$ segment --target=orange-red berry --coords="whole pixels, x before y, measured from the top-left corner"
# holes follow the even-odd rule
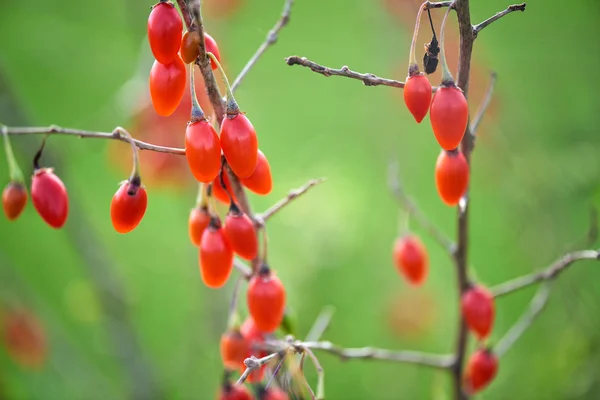
[[[245,213],[241,212],[235,203],[232,204],[225,220],[223,228],[225,235],[234,251],[241,257],[248,260],[252,260],[257,256],[258,250],[258,241],[255,228],[252,221]]]
[[[67,219],[69,210],[69,201],[66,188],[64,184],[51,168],[40,168],[35,171],[32,180],[31,194],[34,207],[43,220],[50,226],[56,229],[61,228],[65,223]]]
[[[183,36],[181,42],[181,51],[180,53],[183,61],[187,64],[194,62],[199,55],[200,37],[198,31],[187,31]],[[207,53],[212,53],[220,63],[220,53],[215,40],[211,36],[204,32],[205,42],[205,49]],[[211,58],[211,66],[214,71],[218,68],[215,62]]]
[[[199,182],[208,183],[214,180],[218,175],[221,165],[221,152],[220,141],[217,133],[213,127],[206,119],[196,121],[189,121],[185,135],[185,153],[188,164],[193,175]]]
[[[454,150],[459,146],[467,127],[469,111],[467,101],[462,91],[458,88],[454,86],[446,87],[440,86],[434,95],[430,109],[430,118],[435,137],[442,148],[446,150]]]
[[[256,348],[265,342],[265,333],[259,330],[255,322],[250,315],[244,322],[240,328],[241,333],[248,343],[248,349],[249,351],[246,357],[254,356],[258,358],[262,358],[268,354],[265,350],[260,350]],[[250,374],[247,381],[250,383],[263,381],[264,373],[266,368],[266,364]],[[243,372],[246,368],[242,361],[239,366],[241,372]]]
[[[110,210],[111,219],[114,229],[119,233],[125,234],[130,232],[136,228],[142,220],[147,208],[147,194],[144,187],[125,180],[120,186],[111,201]]]
[[[206,33],[204,33],[205,41],[205,45],[206,51],[207,53],[211,53],[216,57],[217,61],[221,61],[219,49],[217,44],[213,37]],[[211,59],[211,66],[214,71],[218,68],[216,63]]]
[[[26,188],[22,182],[10,181],[4,189],[2,195],[2,201],[4,212],[8,220],[12,221],[17,219],[22,212],[26,204],[28,196]]]
[[[183,24],[180,15],[172,2],[160,2],[153,7],[149,17],[147,27],[149,43],[153,54],[157,61],[163,64],[167,64],[173,61],[177,55],[181,42],[181,33],[183,28]]]
[[[188,221],[188,231],[191,242],[196,246],[199,246],[205,229],[208,227],[210,220],[210,215],[208,211],[207,207],[196,207],[191,210]]]
[[[469,183],[469,166],[466,159],[459,150],[449,151],[442,150],[437,160],[435,168],[435,180],[438,193],[443,202],[450,206],[456,206],[467,190]]]
[[[415,119],[417,123],[420,123],[426,115],[430,107],[432,95],[432,87],[427,77],[423,74],[419,74],[417,75],[409,76],[405,82],[404,93],[404,99],[407,107]]]
[[[199,251],[199,260],[201,276],[205,284],[211,288],[218,288],[223,286],[227,281],[232,271],[234,255],[233,250],[227,240],[221,227],[220,222],[217,218],[212,218],[209,225],[204,231],[201,241]]]
[[[247,358],[250,351],[249,341],[243,336],[239,329],[233,329],[222,334],[220,344],[220,350],[221,356],[224,366],[232,370],[239,368],[240,364]]]
[[[475,285],[469,289],[462,295],[461,304],[462,313],[469,329],[481,340],[487,338],[491,332],[493,327],[495,316],[495,307],[494,298],[491,292],[486,288],[480,285]]]
[[[258,274],[252,277],[249,283],[247,294],[247,301],[249,312],[255,322],[258,329],[266,333],[271,333],[277,329],[282,321],[285,309],[286,299],[286,294],[284,286],[276,275],[268,268],[268,267],[263,266]]]
[[[472,394],[479,392],[486,388],[496,376],[498,369],[498,360],[495,354],[488,349],[480,349],[471,355],[466,367],[464,382],[466,392]]]
[[[258,142],[256,133],[254,128],[250,121],[242,112],[232,116],[225,116],[222,123],[220,140],[223,153],[232,171],[240,178],[246,178],[252,175],[256,167],[258,158]]]
[[[254,172],[249,177],[240,179],[241,183],[247,188],[253,192],[260,195],[268,195],[272,189],[272,178],[270,165],[266,157],[261,150],[258,150],[257,159],[257,163]]]
[[[186,66],[178,55],[168,64],[165,64],[155,61],[150,71],[149,84],[151,98],[154,109],[160,116],[170,116],[176,110],[182,99],[186,85]]]
[[[187,64],[194,62],[197,58],[199,54],[199,50],[200,38],[198,31],[186,31],[181,40],[181,45],[180,54],[183,62]]]
[[[416,286],[421,285],[426,279],[428,275],[429,265],[429,260],[427,250],[419,238],[413,235],[407,235],[397,239],[394,243],[393,254],[394,263],[399,273],[405,277],[409,283]]]
[[[224,170],[223,173],[223,178],[225,185],[226,190],[223,188],[219,175],[213,182],[212,189],[212,193],[216,199],[226,204],[230,204],[230,199],[228,193],[233,197],[234,202],[238,202],[237,198],[231,187],[229,176]]]

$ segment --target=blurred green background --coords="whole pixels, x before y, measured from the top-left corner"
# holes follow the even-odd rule
[[[347,65],[356,70],[404,80],[417,0],[296,0],[290,24],[245,81],[235,96],[257,129],[260,145],[273,166],[274,190],[268,197],[251,196],[254,210],[262,210],[309,179],[324,176],[329,180],[269,221],[270,261],[287,287],[289,305],[298,316],[299,336],[304,337],[323,306],[332,304],[338,310],[324,338],[346,347],[369,346],[441,352],[453,350],[457,312],[453,265],[437,245],[414,225],[430,251],[431,276],[422,288],[410,289],[391,264],[391,246],[397,232],[398,206],[385,187],[388,160],[397,158],[405,187],[434,222],[454,237],[456,211],[441,204],[432,177],[438,150],[428,120],[417,126],[404,106],[401,90],[385,87],[370,88],[345,78],[326,78],[299,67],[286,67],[283,58],[297,54],[332,67]],[[188,171],[175,165],[174,179],[159,179],[169,164],[146,174],[150,205],[142,224],[125,237],[113,231],[108,212],[110,198],[130,169],[126,144],[55,136],[49,140],[42,163],[53,167],[68,187],[72,209],[66,227],[58,232],[45,225],[29,204],[17,223],[0,218],[0,291],[2,299],[22,302],[39,316],[48,334],[50,356],[42,371],[30,371],[19,366],[0,348],[0,399],[130,399],[133,378],[152,374],[157,385],[136,388],[144,399],[158,393],[169,399],[213,399],[222,373],[217,341],[225,327],[232,282],[219,291],[205,288],[198,274],[197,253],[187,238],[187,218],[197,193]],[[478,279],[489,286],[542,267],[581,242],[588,227],[590,206],[598,204],[600,83],[594,76],[600,68],[598,2],[575,0],[569,3],[533,0],[525,13],[512,14],[482,32],[475,45],[470,103],[473,112],[479,104],[491,69],[499,74],[495,100],[482,125],[473,159],[469,263]],[[152,62],[145,34],[151,2],[139,0],[59,1],[3,1],[0,7],[0,121],[10,125],[58,125],[104,131],[133,124],[132,113],[146,98],[147,75]],[[499,376],[479,398],[597,399],[600,387],[600,270],[594,262],[582,262],[560,277],[545,312],[501,361]],[[450,399],[450,379],[445,373],[407,365],[367,361],[341,361],[322,353],[328,399]],[[281,12],[282,2],[273,0],[206,1],[205,16],[208,30],[218,41],[224,63],[232,80],[264,38]],[[491,340],[496,342],[519,316],[535,291],[528,289],[497,301],[497,320]],[[42,137],[13,137],[13,145],[26,175],[31,175],[31,159]],[[471,1],[473,22],[481,21],[509,4],[504,1]],[[159,144],[181,145],[185,120],[153,140]],[[448,27],[447,51],[452,62],[458,49],[454,15]],[[417,49],[429,39],[426,24]],[[0,175],[8,182],[6,163],[1,162]],[[438,27],[442,12],[434,11]]]

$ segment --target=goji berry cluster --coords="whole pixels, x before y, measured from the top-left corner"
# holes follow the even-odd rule
[[[405,105],[419,124],[429,112],[432,129],[436,140],[442,149],[435,166],[435,180],[438,193],[442,201],[449,206],[457,205],[467,189],[469,182],[469,164],[459,148],[467,129],[469,115],[468,104],[463,92],[455,83],[446,63],[444,51],[444,29],[448,13],[442,23],[441,38],[442,80],[432,97],[433,89],[425,73],[421,73],[415,55],[415,44],[418,33],[421,14],[425,6],[422,6],[418,14],[410,54],[408,73],[404,89]],[[402,236],[397,239],[393,246],[393,260],[398,271],[413,285],[421,285],[426,279],[429,267],[427,250],[417,236],[402,231]],[[495,315],[494,298],[484,286],[474,285],[462,295],[461,310],[470,331],[482,342],[488,337],[492,329]],[[482,390],[490,383],[497,371],[497,359],[490,349],[482,347],[469,360],[464,379],[466,391],[473,393]],[[436,70],[429,61],[425,67],[427,74]],[[427,53],[424,60],[430,58],[430,46],[426,46]]]
[[[231,185],[231,175],[235,177],[243,186],[260,195],[268,195],[273,187],[269,161],[259,149],[256,131],[249,119],[239,108],[220,63],[220,56],[217,44],[211,36],[204,34],[204,44],[195,25],[181,37],[182,21],[173,4],[168,2],[161,2],[154,6],[148,21],[149,42],[156,60],[150,74],[150,89],[154,107],[159,115],[168,115],[175,110],[182,98],[186,72],[180,65],[192,63],[199,59],[202,47],[210,59],[212,69],[221,71],[227,90],[227,111],[217,131],[199,104],[195,90],[194,73],[189,73],[192,107],[190,119],[185,130],[185,155],[191,172],[200,185],[200,194],[196,207],[191,210],[188,223],[190,241],[199,248],[200,276],[207,287],[219,288],[225,285],[231,275],[235,254],[243,259],[258,262],[260,267],[250,279],[247,295],[249,318],[239,327],[233,318],[221,340],[221,352],[225,368],[230,372],[245,370],[244,360],[252,355],[261,356],[254,348],[278,328],[284,316],[286,296],[284,285],[266,263],[266,233],[263,237],[263,252],[259,255],[259,241],[254,221],[239,208],[237,196]],[[241,399],[252,398],[246,388],[230,384],[227,377],[220,394],[222,399]],[[261,389],[258,399],[287,399],[287,395],[275,388]],[[222,220],[214,203],[215,198],[229,205],[229,210]],[[262,382],[265,366],[249,375],[248,382]]]

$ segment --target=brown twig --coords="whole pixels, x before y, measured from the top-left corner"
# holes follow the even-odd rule
[[[253,371],[258,369],[272,360],[277,357],[285,355],[290,349],[287,348],[273,353],[261,358],[257,358],[254,356],[249,357],[244,360],[244,364],[246,368],[236,383],[238,386],[244,383],[248,377]]]
[[[199,47],[199,55],[196,62],[202,74],[209,99],[212,105],[218,124],[221,124],[225,111],[225,105],[222,97],[220,93],[216,79],[212,69],[210,57],[207,57],[204,36],[204,28],[201,15],[201,8],[199,0],[192,0],[188,2],[188,6],[181,9],[187,27],[197,30],[201,39]],[[193,23],[193,28],[190,24]],[[190,14],[192,18],[190,20]]]
[[[189,11],[186,0],[177,0],[177,2],[182,14],[187,28],[189,29],[193,22],[192,17]]]
[[[475,114],[470,124],[470,132],[474,137],[478,128],[485,113],[491,102],[494,90],[495,84],[497,80],[497,73],[493,72],[490,75],[490,80],[483,100]]]
[[[544,270],[520,277],[514,279],[494,287],[491,290],[495,297],[500,297],[540,282],[552,280],[574,263],[583,260],[596,260],[600,259],[600,252],[596,250],[582,250],[568,253],[553,263]]]
[[[511,5],[506,9],[497,13],[493,16],[480,23],[476,25],[472,28],[474,39],[478,36],[479,32],[492,23],[512,12],[517,11],[525,11],[526,7],[526,3],[522,3],[520,4]]]
[[[268,209],[261,214],[256,216],[255,220],[259,226],[264,224],[269,219],[274,215],[280,211],[292,201],[298,197],[305,193],[310,189],[325,181],[325,178],[320,178],[318,179],[311,180],[301,187],[290,191],[287,196],[280,200]]]
[[[469,0],[456,0],[454,7],[457,14],[460,38],[458,74],[457,85],[463,90],[465,97],[468,97],[468,90],[473,43],[475,39],[471,23],[469,4]],[[459,302],[463,293],[469,288],[468,267],[468,226],[469,196],[468,189],[460,203],[457,212],[457,246],[455,256]],[[464,360],[467,347],[468,332],[465,321],[461,313],[459,313],[455,347],[455,355],[452,373],[455,400],[461,400],[467,398],[462,386]],[[461,143],[461,151],[469,163],[473,146],[472,136],[467,125],[467,129]]]
[[[307,59],[306,57],[291,56],[284,59],[289,66],[298,65],[309,68],[314,72],[318,73],[326,77],[335,76],[341,76],[362,81],[365,86],[387,86],[399,88],[403,88],[405,84],[400,81],[379,77],[373,74],[367,73],[361,73],[350,70],[347,66],[344,66],[340,69],[335,69],[324,66]]]
[[[77,136],[81,138],[94,138],[118,140],[126,143],[130,143],[128,138],[119,131],[123,128],[115,129],[112,133],[104,132],[89,131],[77,129],[65,128],[56,125],[52,125],[47,127],[6,127],[5,130],[8,135],[52,134],[57,135],[68,135]],[[134,144],[141,150],[146,150],[164,153],[168,153],[178,155],[185,155],[185,149],[161,146],[133,139]]]
[[[441,369],[447,369],[452,367],[453,363],[453,357],[448,355],[436,355],[410,351],[394,351],[369,347],[359,348],[343,348],[335,345],[328,341],[321,341],[319,342],[299,342],[294,345],[310,349],[324,351],[337,356],[342,360],[359,359],[381,360],[386,361],[408,363]]]
[[[537,293],[531,301],[528,308],[519,319],[499,341],[494,348],[495,354],[499,357],[503,356],[531,325],[543,310],[549,298],[551,286],[548,282],[539,288]]]
[[[456,246],[441,229],[428,219],[426,215],[422,212],[412,199],[408,196],[402,187],[398,174],[397,162],[392,162],[389,167],[388,180],[388,185],[394,196],[406,211],[433,239],[437,241],[444,250],[451,256],[453,256],[456,248]]]
[[[265,40],[250,59],[236,78],[231,87],[232,92],[234,92],[249,72],[269,47],[276,43],[279,32],[289,23],[291,10],[294,0],[285,0],[284,7],[281,16],[278,20],[273,28],[269,32]]]

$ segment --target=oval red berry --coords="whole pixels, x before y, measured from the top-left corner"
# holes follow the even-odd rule
[[[272,178],[270,165],[266,157],[261,150],[258,150],[257,159],[257,163],[254,172],[249,177],[240,179],[241,183],[247,188],[253,192],[260,195],[268,195],[272,189]]]
[[[186,70],[185,65],[179,56],[177,55],[170,64],[165,64],[155,61],[150,71],[149,84],[151,98],[154,109],[160,116],[170,116],[176,110],[182,99],[186,85]]]
[[[232,117],[225,116],[222,123],[220,140],[223,153],[232,171],[240,178],[246,178],[252,175],[256,167],[258,158],[258,142],[256,133],[254,127],[245,115],[240,113]]]
[[[153,7],[148,19],[147,29],[149,42],[152,52],[157,61],[163,64],[167,64],[173,61],[177,56],[181,42],[181,35],[183,27],[182,20],[177,10],[172,2],[160,2]]]
[[[2,192],[2,201],[4,212],[8,220],[12,221],[17,219],[22,212],[26,204],[28,196],[25,186],[19,182],[9,182]]]
[[[214,180],[217,176],[220,170],[221,164],[221,150],[220,141],[216,131],[208,121],[204,120],[194,122],[190,122],[187,127],[185,135],[185,144],[186,158],[191,171],[194,176],[199,182],[208,183]]]
[[[404,89],[404,99],[407,107],[415,119],[417,123],[420,123],[426,115],[430,107],[432,95],[432,88],[428,78],[424,75],[414,75],[407,78]]]
[[[69,210],[69,201],[66,187],[59,177],[54,174],[52,169],[48,168],[43,168],[35,171],[32,181],[31,195],[34,207],[43,220],[50,226],[56,229],[61,228],[65,223],[67,219]]]
[[[285,309],[286,299],[286,293],[283,285],[277,276],[271,272],[266,273],[260,273],[252,278],[249,283],[247,294],[247,301],[249,312],[255,322],[258,329],[266,333],[270,333],[276,330],[282,321]]]
[[[489,290],[482,286],[478,285],[472,287],[462,295],[461,304],[462,313],[469,328],[480,340],[487,338],[491,332],[493,327],[495,316],[495,309],[494,298]]]
[[[431,103],[430,114],[430,120],[436,139],[441,147],[446,150],[454,150],[459,146],[467,127],[469,113],[467,101],[462,91],[456,87],[440,87],[436,92]]]
[[[457,150],[448,152],[443,149],[437,160],[435,168],[435,180],[438,193],[443,202],[449,206],[453,206],[457,205],[469,186],[469,166],[466,159],[462,153]]]
[[[129,233],[137,227],[145,214],[147,207],[147,194],[144,187],[133,186],[129,181],[125,181],[119,188],[113,197],[111,202],[110,209],[111,220],[114,228],[117,232],[122,234]]]

